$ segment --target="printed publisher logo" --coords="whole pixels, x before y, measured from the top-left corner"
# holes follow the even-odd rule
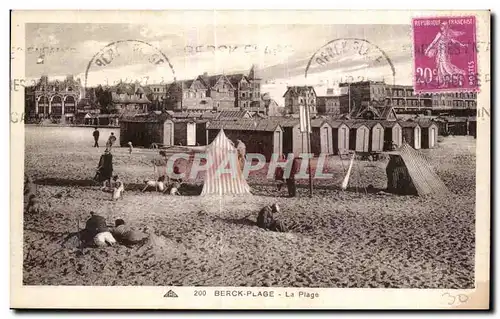
[[[173,297],[175,298],[179,296],[174,292],[175,291],[170,290],[163,296],[166,297]]]

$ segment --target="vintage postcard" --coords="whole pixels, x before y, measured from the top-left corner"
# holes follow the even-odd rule
[[[11,23],[11,308],[147,309],[488,309],[490,292],[490,11],[267,11],[13,11]]]

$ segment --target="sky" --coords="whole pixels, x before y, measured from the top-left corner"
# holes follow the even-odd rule
[[[324,95],[327,88],[333,88],[336,94],[341,93],[337,87],[339,81],[372,80],[384,80],[388,83],[411,84],[412,64],[410,25],[261,25],[257,24],[225,25],[208,25],[202,28],[186,25],[110,24],[61,23],[57,24],[27,24],[26,29],[26,79],[38,79],[42,75],[48,75],[50,79],[61,79],[70,74],[91,86],[102,84],[113,84],[119,81],[139,81],[144,84],[167,83],[177,80],[189,79],[205,72],[209,74],[228,74],[246,72],[254,65],[262,82],[262,93],[266,92],[281,105],[287,86],[298,85],[313,85],[318,95]],[[316,57],[320,56],[321,48],[332,41],[331,46],[341,46],[344,41],[345,50],[322,66],[316,62]],[[305,71],[308,63],[316,52],[306,78]],[[381,56],[381,49],[388,57],[376,60]],[[361,39],[356,45],[353,40],[342,40],[353,38]],[[391,61],[395,72],[394,76],[387,59]],[[358,49],[360,42],[364,47]]]

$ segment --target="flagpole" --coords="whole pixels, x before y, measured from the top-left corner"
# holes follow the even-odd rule
[[[350,114],[351,110],[351,98],[350,83],[348,83],[348,114]]]
[[[307,136],[308,152],[309,156],[308,156],[309,178],[309,197],[312,197],[313,193],[313,186],[311,160],[311,129],[312,131],[311,123],[310,112],[308,104],[307,87],[306,85],[305,111],[306,117],[306,119],[308,124],[307,127],[307,133],[306,138]]]

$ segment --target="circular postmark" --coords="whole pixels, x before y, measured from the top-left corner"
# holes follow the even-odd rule
[[[119,40],[108,44],[101,49],[92,57],[87,66],[84,78],[84,88],[99,85],[106,85],[111,86],[121,83],[138,83],[142,85],[157,84],[166,84],[175,81],[175,72],[173,67],[167,56],[156,46],[150,43],[140,40]]]
[[[387,53],[378,46],[365,39],[359,38],[339,38],[331,41],[322,46],[313,54],[309,60],[305,70],[305,77],[308,84],[330,88],[356,82],[372,81],[395,85],[395,81],[396,73],[394,65]],[[378,94],[374,94],[375,100],[385,100],[386,96],[385,92]]]

